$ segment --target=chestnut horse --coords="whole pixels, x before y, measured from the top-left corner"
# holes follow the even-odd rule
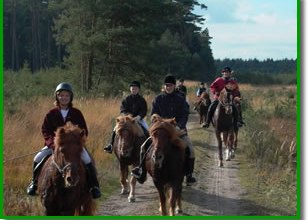
[[[194,104],[195,108],[199,115],[199,123],[201,124],[205,122],[209,106],[210,106],[211,102],[209,94],[206,92],[202,92],[198,101]]]
[[[117,117],[116,122],[115,130],[116,134],[115,139],[113,146],[114,152],[119,162],[120,170],[120,180],[122,188],[121,194],[125,194],[129,193],[128,200],[130,202],[135,202],[135,193],[136,179],[132,176],[130,180],[130,190],[128,190],[128,184],[127,184],[129,169],[130,164],[134,167],[138,166],[139,162],[140,154],[140,147],[144,141],[145,141],[146,137],[142,129],[136,120],[132,116],[128,115],[124,115]]]
[[[152,125],[150,129],[150,135],[152,139],[152,144],[146,156],[146,170],[152,177],[154,184],[157,189],[159,194],[160,204],[159,210],[162,215],[167,215],[167,202],[168,200],[169,211],[169,215],[174,216],[175,212],[180,213],[182,212],[181,202],[182,184],[185,172],[184,166],[185,160],[185,148],[186,146],[184,142],[180,137],[183,133],[179,131],[177,131],[174,125],[176,124],[175,119],[163,119],[156,115],[154,120],[152,117]]]
[[[218,144],[219,158],[219,162],[218,166],[223,168],[223,157],[222,142],[222,138],[226,149],[226,160],[229,161],[233,156],[234,158],[234,128],[233,105],[233,98],[231,92],[229,92],[225,89],[223,89],[220,93],[218,100],[219,100],[219,104],[218,104],[214,114],[213,120],[213,124],[215,129],[215,133],[217,140]]]
[[[45,215],[93,215],[94,209],[94,203],[91,196],[87,182],[87,176],[84,164],[81,159],[81,153],[85,144],[85,131],[74,125],[70,121],[62,127],[58,128],[55,134],[55,148],[53,153],[47,160],[43,166],[38,179],[38,189],[42,204],[45,208]]]

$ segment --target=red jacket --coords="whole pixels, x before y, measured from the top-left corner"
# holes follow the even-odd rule
[[[64,126],[66,122],[70,121],[72,124],[80,126],[78,127],[86,131],[86,135],[88,135],[88,131],[86,123],[81,111],[73,107],[69,109],[66,119],[64,120],[58,107],[55,108],[50,110],[46,115],[43,122],[41,130],[45,141],[45,145],[51,148],[55,147],[53,145],[54,141],[55,131],[56,131],[58,127]]]
[[[210,89],[213,95],[214,95],[214,99],[218,99],[219,93],[224,89],[226,84],[229,83],[235,84],[235,88],[232,92],[233,97],[240,97],[240,94],[238,85],[236,81],[232,79],[230,79],[226,80],[226,79],[222,77],[218,77],[210,86]]]

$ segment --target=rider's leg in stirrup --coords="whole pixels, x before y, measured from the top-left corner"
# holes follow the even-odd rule
[[[219,102],[218,100],[214,100],[209,107],[207,114],[206,121],[203,126],[204,128],[208,128],[210,124],[212,118],[214,114],[216,108]]]
[[[136,178],[138,182],[142,184],[146,179],[145,161],[147,153],[149,150],[152,143],[152,141],[150,137],[142,144],[141,148],[140,157],[140,161],[139,166],[136,167],[132,169],[131,174],[132,175]]]

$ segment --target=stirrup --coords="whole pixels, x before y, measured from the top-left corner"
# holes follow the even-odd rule
[[[96,186],[95,186],[91,188],[90,191],[93,199],[96,199],[101,197],[101,193],[98,187]]]
[[[31,181],[31,182],[27,188],[27,194],[31,196],[35,196],[36,194],[37,187],[35,183],[33,182],[35,181]]]
[[[187,177],[186,175],[186,185],[188,186],[196,182],[196,180],[192,175],[188,175]]]
[[[110,144],[108,145],[105,147],[104,146],[104,151],[111,154],[112,152],[112,145]]]

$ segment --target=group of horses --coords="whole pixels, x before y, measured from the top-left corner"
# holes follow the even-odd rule
[[[55,139],[55,146],[54,153],[47,160],[43,166],[38,182],[38,188],[42,204],[45,208],[45,215],[92,215],[94,211],[95,205],[92,199],[87,182],[87,174],[86,169],[81,159],[81,152],[85,144],[85,131],[68,122],[65,126],[57,129]],[[149,132],[152,143],[146,154],[145,163],[146,170],[152,178],[154,184],[158,191],[160,203],[159,212],[163,215],[174,215],[182,212],[181,202],[182,184],[185,174],[186,144],[181,138],[184,132],[176,128],[176,123],[175,119],[164,119],[154,114],[151,119],[151,126]],[[136,180],[132,175],[128,185],[129,171],[129,166],[138,166],[140,159],[140,148],[146,137],[142,129],[135,118],[128,115],[117,116],[115,129],[116,135],[113,147],[116,156],[119,162],[120,172],[121,194],[128,194],[128,202],[135,202],[135,194]],[[219,103],[213,119],[213,123],[218,143],[219,155],[219,166],[223,166],[222,143],[222,137],[227,149],[230,149],[230,157],[234,156],[235,142],[237,135],[237,131],[233,129],[232,106],[232,98],[226,91],[222,91],[219,99]],[[206,100],[203,104],[209,105]]]

